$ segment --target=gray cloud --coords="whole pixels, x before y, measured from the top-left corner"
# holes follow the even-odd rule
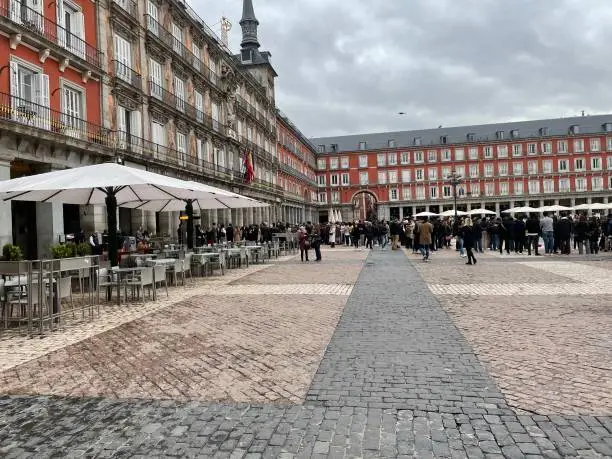
[[[612,90],[607,81],[612,69],[608,48],[612,38],[612,3],[595,0],[410,0],[389,0],[382,2],[367,0],[335,2],[328,0],[254,0],[262,48],[271,52],[277,73],[277,104],[307,136],[317,136],[421,128],[535,118],[577,115],[582,110],[592,114],[609,112],[612,105]],[[233,22],[230,45],[237,52],[240,41],[241,0],[197,0],[192,5],[214,29],[222,14]],[[398,111],[405,111],[407,116],[397,116]]]

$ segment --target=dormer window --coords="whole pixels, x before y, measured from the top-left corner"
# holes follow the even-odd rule
[[[499,140],[503,140],[504,138],[504,131],[502,130],[496,132],[496,139]]]
[[[542,136],[547,136],[549,131],[548,128],[549,127],[541,127],[539,130],[539,135]]]
[[[396,141],[392,139],[388,140],[388,148],[396,148]]]
[[[606,132],[612,132],[612,123],[608,122],[603,124],[603,130]]]
[[[448,140],[446,135],[442,135],[444,136],[440,136],[440,143],[443,144],[447,144],[447,140]]]
[[[570,125],[569,133],[575,135],[580,133],[580,129],[579,125],[572,125],[571,127]]]
[[[422,144],[421,137],[415,137],[413,140],[413,145],[416,146],[421,146]]]
[[[366,150],[367,146],[367,143],[364,141],[360,141],[359,144],[359,150]]]
[[[331,152],[336,153],[338,152],[338,145],[336,144],[332,144],[330,145],[331,151]]]
[[[317,152],[320,153],[325,153],[325,145],[318,145],[317,148]]]
[[[475,141],[475,134],[473,133],[468,133],[466,137],[468,142],[471,142]]]
[[[519,137],[519,131],[518,129],[514,129],[510,131],[511,137],[513,139],[515,139]]]

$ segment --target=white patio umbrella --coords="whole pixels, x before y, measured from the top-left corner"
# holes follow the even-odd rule
[[[342,222],[342,218],[341,211],[339,210],[334,211],[336,212],[335,218],[336,216],[336,221],[340,223]]]
[[[424,212],[422,212],[415,214],[415,217],[419,218],[420,217],[429,217],[438,216],[438,214],[432,212],[426,211]]]
[[[94,165],[56,171],[4,181],[0,183],[0,200],[7,201],[12,200],[46,202],[57,202],[82,205],[103,204],[107,207],[109,242],[109,256],[113,265],[117,264],[117,224],[116,207],[126,202],[177,199],[214,199],[210,192],[192,189],[185,181],[158,174],[113,163],[104,163]]]
[[[328,219],[329,223],[335,223],[335,217],[333,209],[330,208],[329,211],[328,215],[329,215]]]
[[[485,208],[480,208],[476,209],[473,209],[468,212],[469,215],[496,215],[496,212],[489,210]]]
[[[539,213],[540,212],[549,212],[566,211],[573,210],[569,207],[558,205],[552,205],[550,206],[545,206],[538,208]]]
[[[501,213],[526,213],[539,212],[539,209],[527,206],[522,206],[524,207],[515,207],[504,211]]]
[[[591,204],[589,204],[585,203],[585,204],[578,205],[571,208],[571,209],[576,211],[577,210],[591,210]]]
[[[455,210],[451,209],[443,212],[438,215],[441,216],[448,217],[452,216],[455,216]],[[468,212],[460,211],[462,210],[457,210],[456,213],[457,216],[464,216],[468,215]]]
[[[602,203],[591,203],[593,204],[589,204],[589,210],[603,210],[608,209],[610,208],[610,204]]]

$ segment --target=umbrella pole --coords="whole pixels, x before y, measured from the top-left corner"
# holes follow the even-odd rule
[[[193,200],[187,200],[186,203],[185,212],[187,216],[187,243],[188,249],[193,249],[194,245],[194,233],[193,210]]]
[[[114,191],[108,191],[105,201],[106,201],[108,229],[108,253],[111,266],[117,266],[118,262],[118,248],[117,225],[117,200]]]

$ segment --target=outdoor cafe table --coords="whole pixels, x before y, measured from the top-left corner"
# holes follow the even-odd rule
[[[150,267],[159,266],[166,266],[164,267],[174,266],[177,260],[176,258],[159,258],[157,259],[149,259],[145,261],[145,265]]]
[[[147,267],[122,268],[116,267],[112,267],[111,272],[115,275],[117,283],[117,289],[118,305],[121,306],[121,287],[122,275],[126,275],[131,274],[132,276],[136,273],[140,272]],[[144,295],[144,292],[141,293]]]
[[[196,253],[192,255],[192,260],[198,261],[201,264],[205,264],[211,261],[215,261],[221,256],[221,252],[209,252],[207,253]],[[212,267],[211,269],[211,274],[212,272]]]

